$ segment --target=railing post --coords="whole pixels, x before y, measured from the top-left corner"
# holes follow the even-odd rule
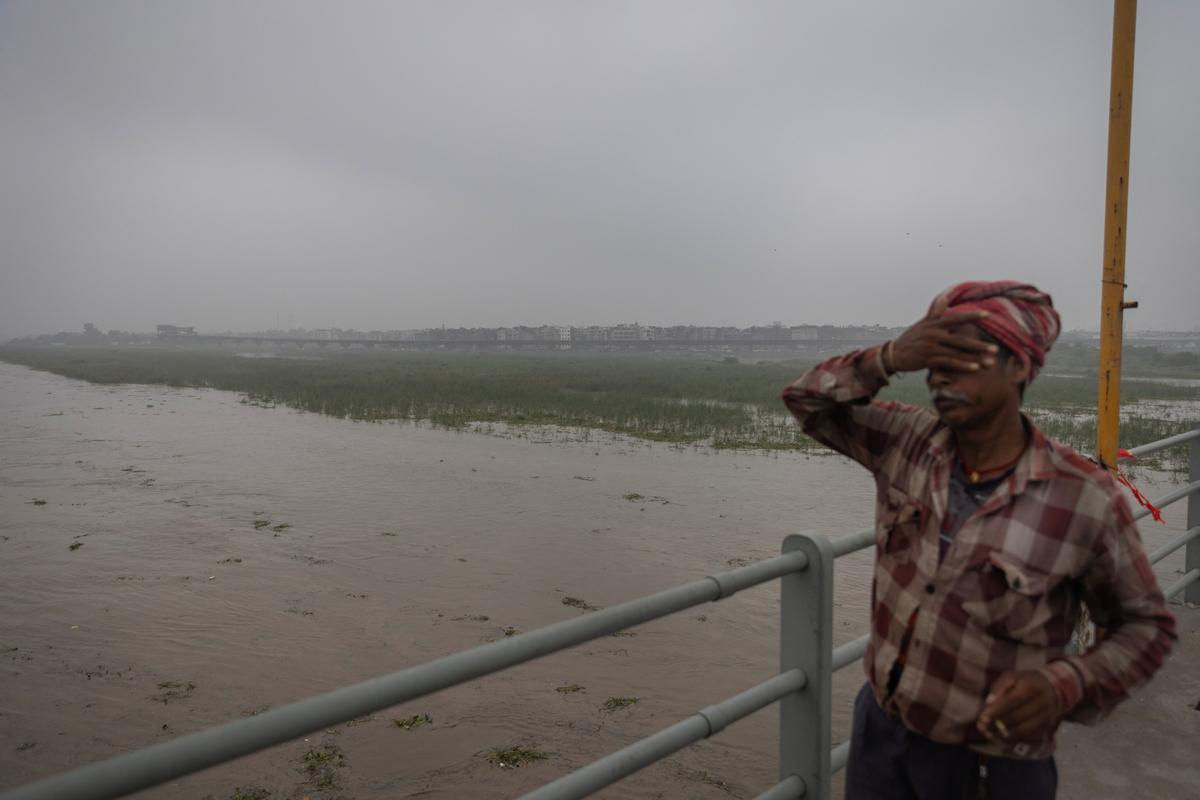
[[[1194,492],[1188,497],[1186,530],[1190,530],[1200,525],[1200,492]],[[1200,479],[1200,438],[1193,438],[1189,447],[1190,454],[1189,483],[1193,483]],[[1186,545],[1185,556],[1185,574],[1194,569],[1200,569],[1200,539],[1193,539]],[[1183,600],[1188,603],[1200,604],[1200,582],[1194,582],[1184,590]]]
[[[804,570],[783,576],[781,580],[781,672],[800,667],[808,679],[804,689],[784,697],[780,702],[780,780],[796,775],[805,782],[805,799],[828,800],[830,791],[832,636],[832,572],[834,557],[829,540],[820,534],[805,532],[785,537],[783,553],[801,550],[809,557],[808,565]]]

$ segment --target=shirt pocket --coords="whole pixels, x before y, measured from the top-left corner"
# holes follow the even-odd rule
[[[896,561],[905,561],[913,558],[916,546],[920,538],[925,506],[917,499],[893,487],[889,487],[876,521],[876,544],[879,557]]]
[[[993,637],[1041,647],[1057,645],[1069,638],[1071,626],[1070,614],[1066,614],[1069,590],[1065,575],[1037,570],[1009,553],[997,550],[989,552],[984,560],[968,569],[964,579],[962,609],[973,623]]]

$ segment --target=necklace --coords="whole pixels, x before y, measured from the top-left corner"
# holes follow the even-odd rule
[[[1005,470],[1015,465],[1020,459],[1024,453],[1024,447],[1014,458],[1004,464],[980,469],[976,469],[968,466],[959,453],[958,459],[963,468],[964,472],[971,483],[976,483],[980,482],[982,473],[990,473]]]

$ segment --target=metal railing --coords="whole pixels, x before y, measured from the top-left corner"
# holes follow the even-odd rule
[[[1185,562],[1182,577],[1163,590],[1168,600],[1183,592],[1186,603],[1200,604],[1200,428],[1188,432],[1130,449],[1131,456],[1139,457],[1184,444],[1189,444],[1189,462],[1188,483],[1154,502],[1160,509],[1187,497],[1188,501],[1185,532],[1148,556],[1153,565],[1182,547],[1186,547]],[[1135,520],[1140,520],[1152,513],[1147,509],[1141,509],[1134,514]]]
[[[786,537],[779,556],[466,651],[90,765],[5,792],[0,800],[95,800],[122,796],[480,677],[707,602],[719,601],[741,590],[776,579],[781,579],[780,670],[775,676],[525,795],[523,800],[562,800],[585,797],[776,702],[780,703],[779,782],[758,796],[758,800],[828,798],[832,776],[848,762],[849,741],[831,746],[831,675],[864,657],[868,636],[832,648],[833,567],[835,559],[867,548],[874,543],[874,529],[832,539],[809,531]],[[1183,592],[1187,602],[1200,603],[1200,429],[1130,450],[1137,457],[1190,442],[1189,483],[1154,503],[1161,508],[1188,496],[1187,531],[1149,556],[1153,563],[1186,546],[1184,576],[1163,591],[1169,599]]]

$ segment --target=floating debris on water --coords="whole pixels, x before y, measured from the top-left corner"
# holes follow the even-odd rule
[[[190,681],[185,683],[180,681],[165,681],[157,684],[160,693],[150,699],[166,704],[171,701],[189,698],[196,688],[196,685]]]

